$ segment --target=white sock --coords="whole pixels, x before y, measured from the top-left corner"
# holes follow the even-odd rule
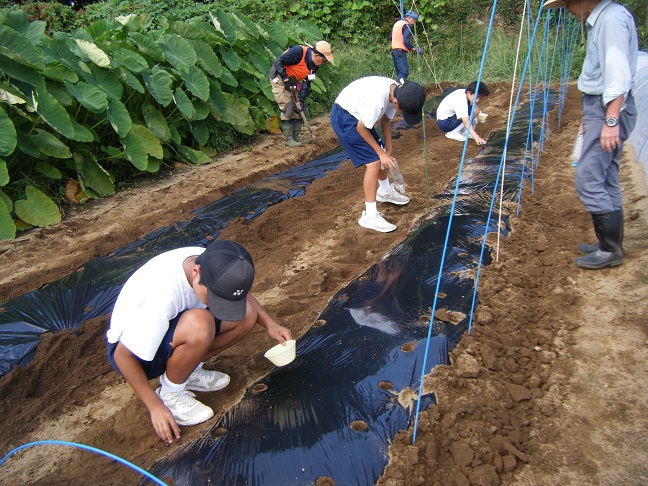
[[[165,372],[160,378],[161,389],[160,394],[169,393],[180,393],[185,390],[186,382],[181,384],[177,384],[170,381],[167,376]]]
[[[384,180],[378,180],[379,184],[379,187],[382,192],[386,192],[387,193],[391,192],[391,186],[389,182],[389,178],[388,178]]]
[[[365,208],[366,206],[365,212],[368,217],[372,217],[376,215],[377,213],[377,205],[375,201],[373,202],[365,202]]]
[[[457,133],[462,134],[460,133],[465,133],[465,128],[463,124],[460,124],[460,125],[451,131],[450,133]]]

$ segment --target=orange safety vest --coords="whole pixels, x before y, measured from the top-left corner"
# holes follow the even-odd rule
[[[410,50],[405,46],[404,42],[403,33],[403,27],[409,23],[404,20],[399,20],[394,24],[392,32],[392,49],[402,49],[407,52]]]
[[[307,66],[305,58],[308,47],[301,46],[303,51],[302,59],[298,64],[292,65],[286,65],[285,70],[288,76],[294,76],[300,82],[307,78],[311,71]]]

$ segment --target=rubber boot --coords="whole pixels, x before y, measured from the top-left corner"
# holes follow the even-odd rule
[[[309,144],[311,140],[307,140],[303,139],[299,136],[301,132],[303,126],[303,122],[299,120],[294,120],[292,121],[293,125],[293,139],[298,142],[302,144]]]
[[[592,214],[596,234],[599,239],[599,244],[596,250],[582,257],[576,259],[574,263],[582,268],[595,269],[617,266],[621,264],[624,256],[622,245],[623,231],[623,213],[621,209],[610,213]]]
[[[586,255],[591,253],[599,249],[599,244],[598,242],[595,244],[579,244],[578,247],[578,251],[581,253]],[[621,243],[623,240],[623,226],[622,224],[621,233]],[[621,209],[621,216],[623,222],[623,209]],[[598,234],[597,237],[598,239]]]
[[[293,130],[293,126],[291,121],[282,121],[282,131],[286,139],[285,145],[289,147],[299,147],[303,144],[294,140]]]

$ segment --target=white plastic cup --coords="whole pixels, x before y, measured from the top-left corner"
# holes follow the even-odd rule
[[[276,366],[285,366],[294,360],[296,356],[296,340],[288,340],[284,343],[278,344],[269,349],[263,356],[268,359]]]
[[[479,122],[485,122],[488,116],[488,114],[484,112],[480,112],[478,115],[478,118]]]

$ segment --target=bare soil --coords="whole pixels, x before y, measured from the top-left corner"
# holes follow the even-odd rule
[[[606,485],[635,486],[648,484],[648,237],[648,206],[644,171],[627,152],[621,178],[625,199],[625,264],[614,269],[587,271],[573,265],[577,243],[594,241],[590,218],[575,195],[569,152],[580,121],[580,97],[574,86],[569,88],[560,129],[553,113],[550,134],[535,174],[534,193],[527,184],[519,217],[511,219],[511,236],[500,240],[498,261],[483,269],[479,280],[479,305],[473,327],[451,354],[451,365],[435,368],[425,381],[427,389],[435,392],[439,402],[421,414],[415,444],[410,430],[399,432],[391,449],[391,461],[378,483],[384,485]],[[399,225],[394,233],[382,234],[362,228],[356,223],[363,208],[362,171],[348,163],[309,186],[305,195],[270,208],[249,224],[236,219],[219,236],[241,242],[253,256],[258,274],[252,292],[274,317],[298,337],[307,331],[332,295],[405,238],[411,226],[433,206],[432,196],[443,191],[458,169],[463,145],[444,137],[432,119],[426,119],[426,144],[422,129],[402,131],[393,148],[408,184],[409,206],[380,205],[387,219]],[[264,177],[301,164],[338,145],[326,116],[312,121],[318,144],[288,150],[280,135],[264,134],[254,146],[219,157],[211,165],[179,168],[157,179],[123,191],[111,198],[76,208],[58,226],[30,231],[15,240],[0,242],[0,303],[64,277],[95,257],[104,256],[160,227],[192,217],[189,213]],[[30,365],[18,367],[0,379],[0,454],[35,440],[68,440],[103,449],[147,469],[180,446],[163,444],[154,433],[146,410],[126,383],[110,367],[105,358],[105,336],[109,315],[85,323],[78,329],[47,335]],[[141,476],[109,459],[87,452],[50,445],[26,449],[8,458],[1,471],[4,484],[135,484]],[[240,400],[245,390],[273,368],[261,355],[272,343],[260,329],[207,364],[232,375],[232,383],[221,392],[200,396],[219,416]],[[497,84],[482,108],[490,115],[478,129],[485,135],[504,124],[511,87]],[[200,437],[213,422],[184,428],[181,444]],[[471,142],[467,156],[476,155],[478,148]]]

